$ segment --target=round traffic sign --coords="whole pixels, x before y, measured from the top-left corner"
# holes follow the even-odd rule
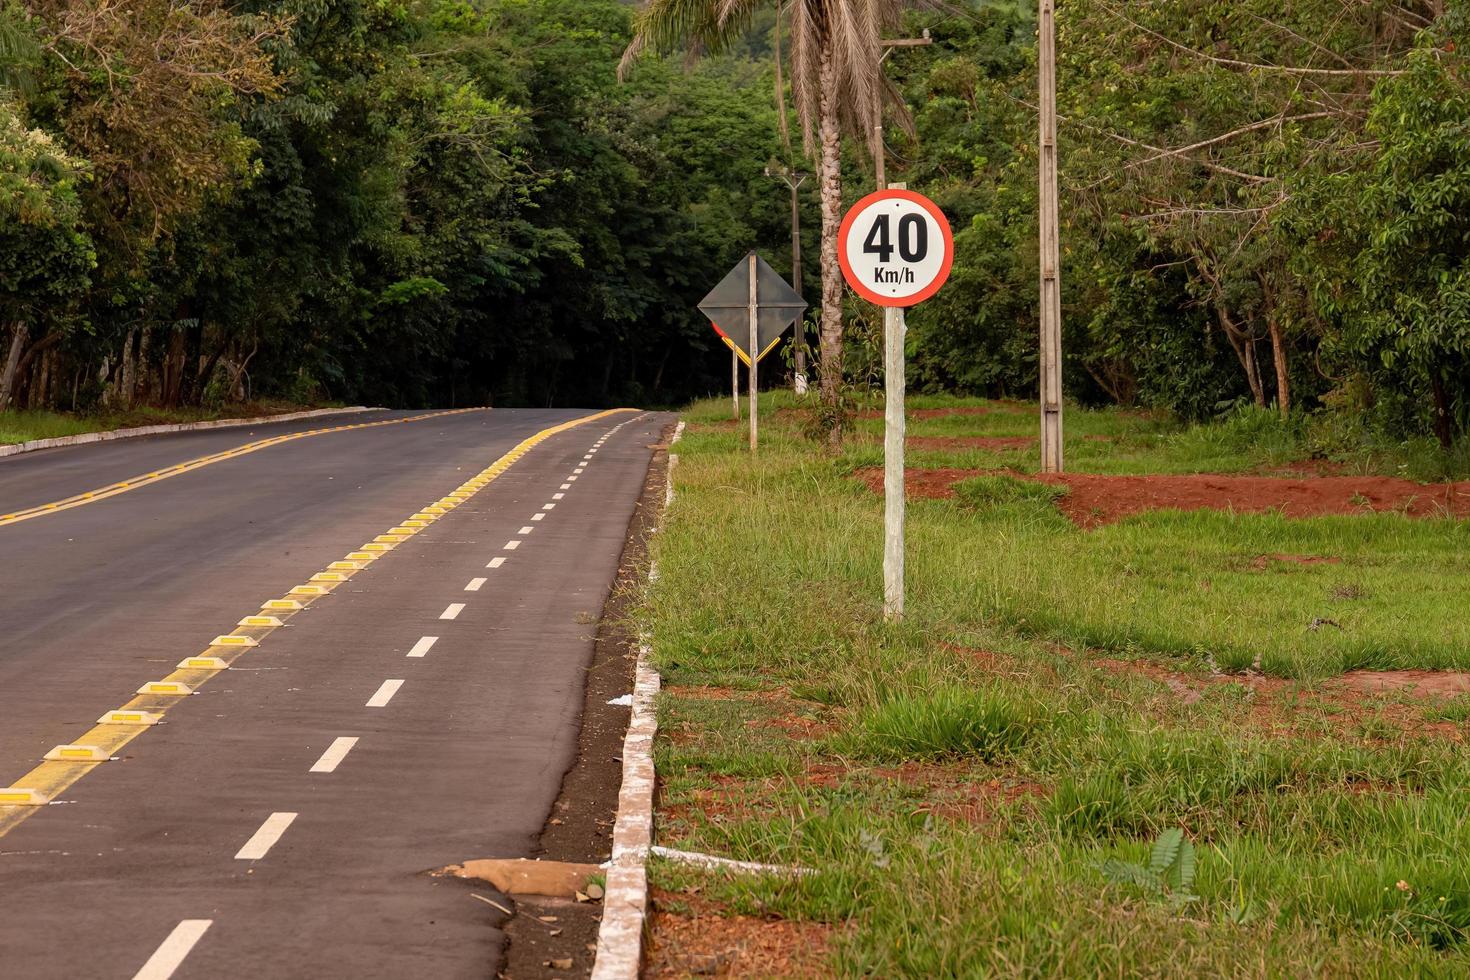
[[[870,193],[851,208],[840,226],[838,246],[840,265],[848,284],[862,297],[881,306],[910,307],[932,296],[947,280],[953,257],[953,239],[950,225],[941,210],[928,198],[912,191],[892,189]]]

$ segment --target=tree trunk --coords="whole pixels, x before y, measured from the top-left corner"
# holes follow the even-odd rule
[[[838,236],[841,220],[841,149],[835,69],[833,63],[832,38],[823,38],[819,58],[819,130],[821,149],[819,186],[822,218],[820,260],[822,278],[820,336],[820,384],[822,401],[829,409],[837,407],[842,382],[843,294],[843,278],[838,255]],[[834,446],[840,444],[840,426],[833,426],[831,437]]]
[[[135,329],[130,328],[125,337],[121,359],[120,380],[118,384],[118,393],[122,409],[130,409],[133,405],[133,400],[136,384],[134,348]]]
[[[1290,414],[1290,393],[1289,370],[1282,329],[1278,318],[1273,314],[1268,314],[1267,320],[1272,346],[1273,361],[1276,375],[1278,410],[1283,417]]]
[[[151,341],[151,328],[144,326],[141,330],[138,346],[137,365],[134,381],[135,387],[128,394],[129,402],[133,404],[148,402],[150,392],[149,373],[149,360]]]
[[[1431,386],[1434,404],[1434,432],[1442,449],[1446,451],[1452,449],[1453,429],[1449,397],[1441,372],[1437,367],[1430,371]]]
[[[8,405],[14,386],[15,378],[21,355],[29,333],[29,328],[25,322],[19,321],[14,324],[11,344],[0,379],[0,410],[4,410]]]

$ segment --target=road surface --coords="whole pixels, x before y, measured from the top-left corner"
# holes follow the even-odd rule
[[[476,410],[445,414],[379,413],[113,442],[0,459],[0,787],[35,790],[27,805],[0,805],[0,976],[32,978],[493,977],[504,923],[488,888],[426,873],[471,858],[527,855],[573,756],[592,637],[665,416],[630,411]],[[87,761],[76,747],[45,763],[49,749],[93,744],[108,761]]]

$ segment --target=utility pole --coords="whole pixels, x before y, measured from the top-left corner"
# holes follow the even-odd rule
[[[798,189],[810,173],[802,171],[794,171],[788,168],[776,169],[769,166],[765,168],[766,176],[781,179],[790,189],[792,254],[792,286],[799,295],[802,290],[802,275],[800,245],[800,221]],[[807,385],[806,360],[807,344],[805,316],[798,317],[795,332],[795,366],[794,389],[796,396],[806,395]]]
[[[881,87],[880,83],[878,96],[874,101],[874,116],[872,123],[876,151],[874,155],[876,189],[882,190],[887,188],[886,177],[886,155],[883,131]],[[931,45],[933,41],[928,28],[924,28],[919,38],[888,39],[879,41],[879,45],[882,50],[879,60],[879,73],[881,81],[882,64],[893,49],[918,47]]]
[[[1054,0],[1039,0],[1039,142],[1040,358],[1041,466],[1043,472],[1055,473],[1063,471],[1062,427],[1061,322],[1059,270],[1059,221],[1058,217]]]

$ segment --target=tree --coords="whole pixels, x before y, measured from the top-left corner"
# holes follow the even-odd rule
[[[857,135],[875,154],[873,123],[886,101],[900,106],[895,91],[881,80],[881,33],[898,25],[904,7],[900,0],[790,0],[789,6],[778,1],[778,31],[782,9],[789,11],[791,89],[807,153],[817,156],[822,222],[820,256],[822,288],[820,323],[820,383],[822,398],[828,409],[837,407],[842,377],[843,279],[838,257],[838,235],[842,214],[842,134]],[[678,46],[715,51],[726,49],[748,29],[765,0],[647,0],[635,22],[635,36],[622,57],[622,73],[646,50],[666,51]],[[840,438],[840,427],[830,429],[834,443]]]

